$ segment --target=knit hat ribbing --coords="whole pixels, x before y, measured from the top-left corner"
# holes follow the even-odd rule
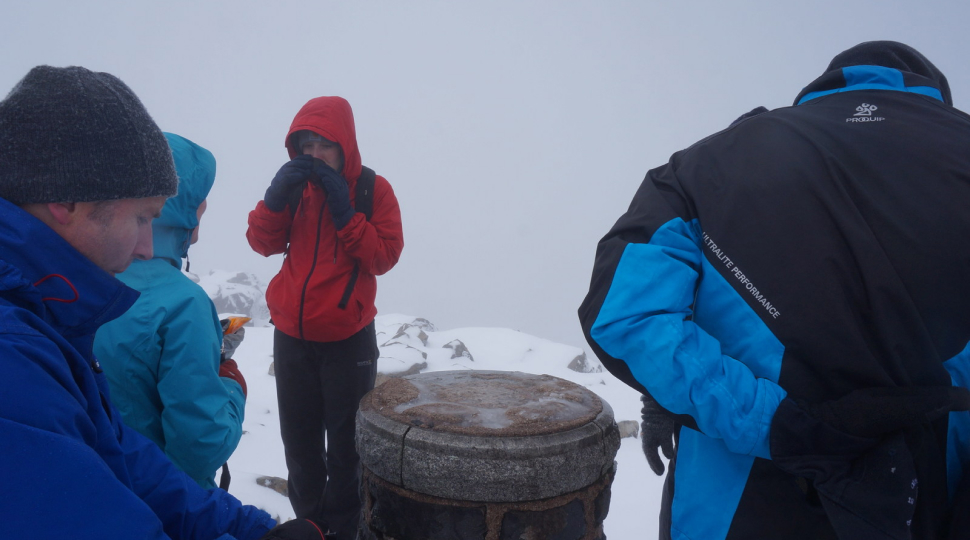
[[[0,196],[15,204],[58,202],[80,202],[175,195],[178,182],[170,149],[164,136],[135,94],[119,79],[110,74],[93,72],[82,67],[57,68],[49,66],[36,66],[20,81],[0,104]]]

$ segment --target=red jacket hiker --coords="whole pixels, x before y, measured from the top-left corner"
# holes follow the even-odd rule
[[[399,206],[389,182],[361,165],[352,112],[348,101],[338,97],[321,97],[310,100],[296,115],[285,138],[290,160],[283,164],[249,218],[248,239],[253,249],[264,256],[285,253],[282,267],[265,294],[275,328],[273,350],[281,433],[288,471],[289,499],[297,518],[312,520],[333,530],[336,540],[355,540],[360,519],[359,460],[355,445],[355,418],[360,399],[374,387],[379,353],[375,328],[376,275],[384,274],[396,264],[404,244]]]
[[[373,214],[369,222],[362,213],[357,213],[344,228],[338,231],[329,215],[324,190],[312,182],[306,182],[296,213],[289,208],[273,213],[262,200],[250,214],[247,237],[252,248],[263,256],[286,253],[281,270],[268,287],[266,297],[273,322],[277,329],[290,336],[313,341],[328,342],[346,339],[370,323],[375,317],[376,276],[384,274],[396,264],[403,248],[403,234],[398,202],[388,181],[378,174],[375,180]],[[297,114],[288,131],[285,144],[291,158],[301,154],[292,135],[298,131],[309,130],[339,144],[343,152],[342,176],[347,180],[353,205],[357,178],[361,175],[362,165],[357,143],[352,110],[348,102],[341,97],[319,97],[308,102]],[[361,271],[346,309],[338,308],[356,262]]]

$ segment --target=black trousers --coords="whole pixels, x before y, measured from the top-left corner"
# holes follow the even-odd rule
[[[297,518],[323,519],[338,535],[338,540],[352,540],[356,537],[361,507],[359,495],[359,458],[355,445],[355,418],[361,398],[374,387],[379,350],[376,342],[375,325],[371,324],[344,341],[322,343],[297,339],[276,330],[274,334],[274,359],[281,431],[288,471],[288,495]]]

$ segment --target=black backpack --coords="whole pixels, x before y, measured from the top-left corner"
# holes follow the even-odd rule
[[[355,210],[364,214],[366,220],[370,221],[373,211],[373,202],[376,173],[371,169],[362,165],[362,170],[356,184],[355,195]],[[338,309],[345,309],[355,286],[360,271],[358,263],[355,263],[350,279],[338,305]]]

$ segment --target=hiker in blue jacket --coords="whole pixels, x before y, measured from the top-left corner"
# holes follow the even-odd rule
[[[100,326],[124,313],[135,301],[139,294],[112,276],[124,271],[134,259],[152,259],[152,220],[159,215],[167,198],[176,194],[178,181],[167,142],[134,93],[116,77],[78,67],[60,68],[41,66],[32,69],[0,104],[0,367],[0,484],[11,491],[0,506],[0,538],[255,540],[265,535],[276,523],[265,511],[241,503],[222,489],[205,490],[176,467],[153,442],[125,425],[118,410],[112,405],[107,380],[93,352],[94,335]]]
[[[97,334],[94,351],[108,379],[113,401],[121,412],[125,423],[156,443],[175,464],[205,488],[215,488],[214,475],[236,448],[241,436],[245,402],[245,383],[230,353],[222,356],[223,333],[213,304],[202,288],[181,272],[182,260],[188,257],[188,249],[198,238],[199,222],[215,177],[216,161],[209,151],[180,136],[166,133],[179,179],[178,194],[166,202],[159,217],[153,223],[153,259],[135,260],[128,269],[116,276],[122,283],[142,293],[134,305],[120,317],[103,325]],[[221,483],[228,488],[225,474]]]
[[[918,51],[899,42],[865,42],[835,56],[824,73],[799,92],[792,107],[753,111],[729,127],[673,155],[667,163],[648,172],[627,210],[598,244],[589,293],[578,311],[587,340],[609,371],[644,395],[645,448],[656,473],[664,472],[657,448],[670,457],[660,513],[661,539],[944,539],[951,516],[965,511],[950,504],[970,463],[970,309],[970,266],[965,248],[970,232],[970,116],[954,107],[944,74]]]

